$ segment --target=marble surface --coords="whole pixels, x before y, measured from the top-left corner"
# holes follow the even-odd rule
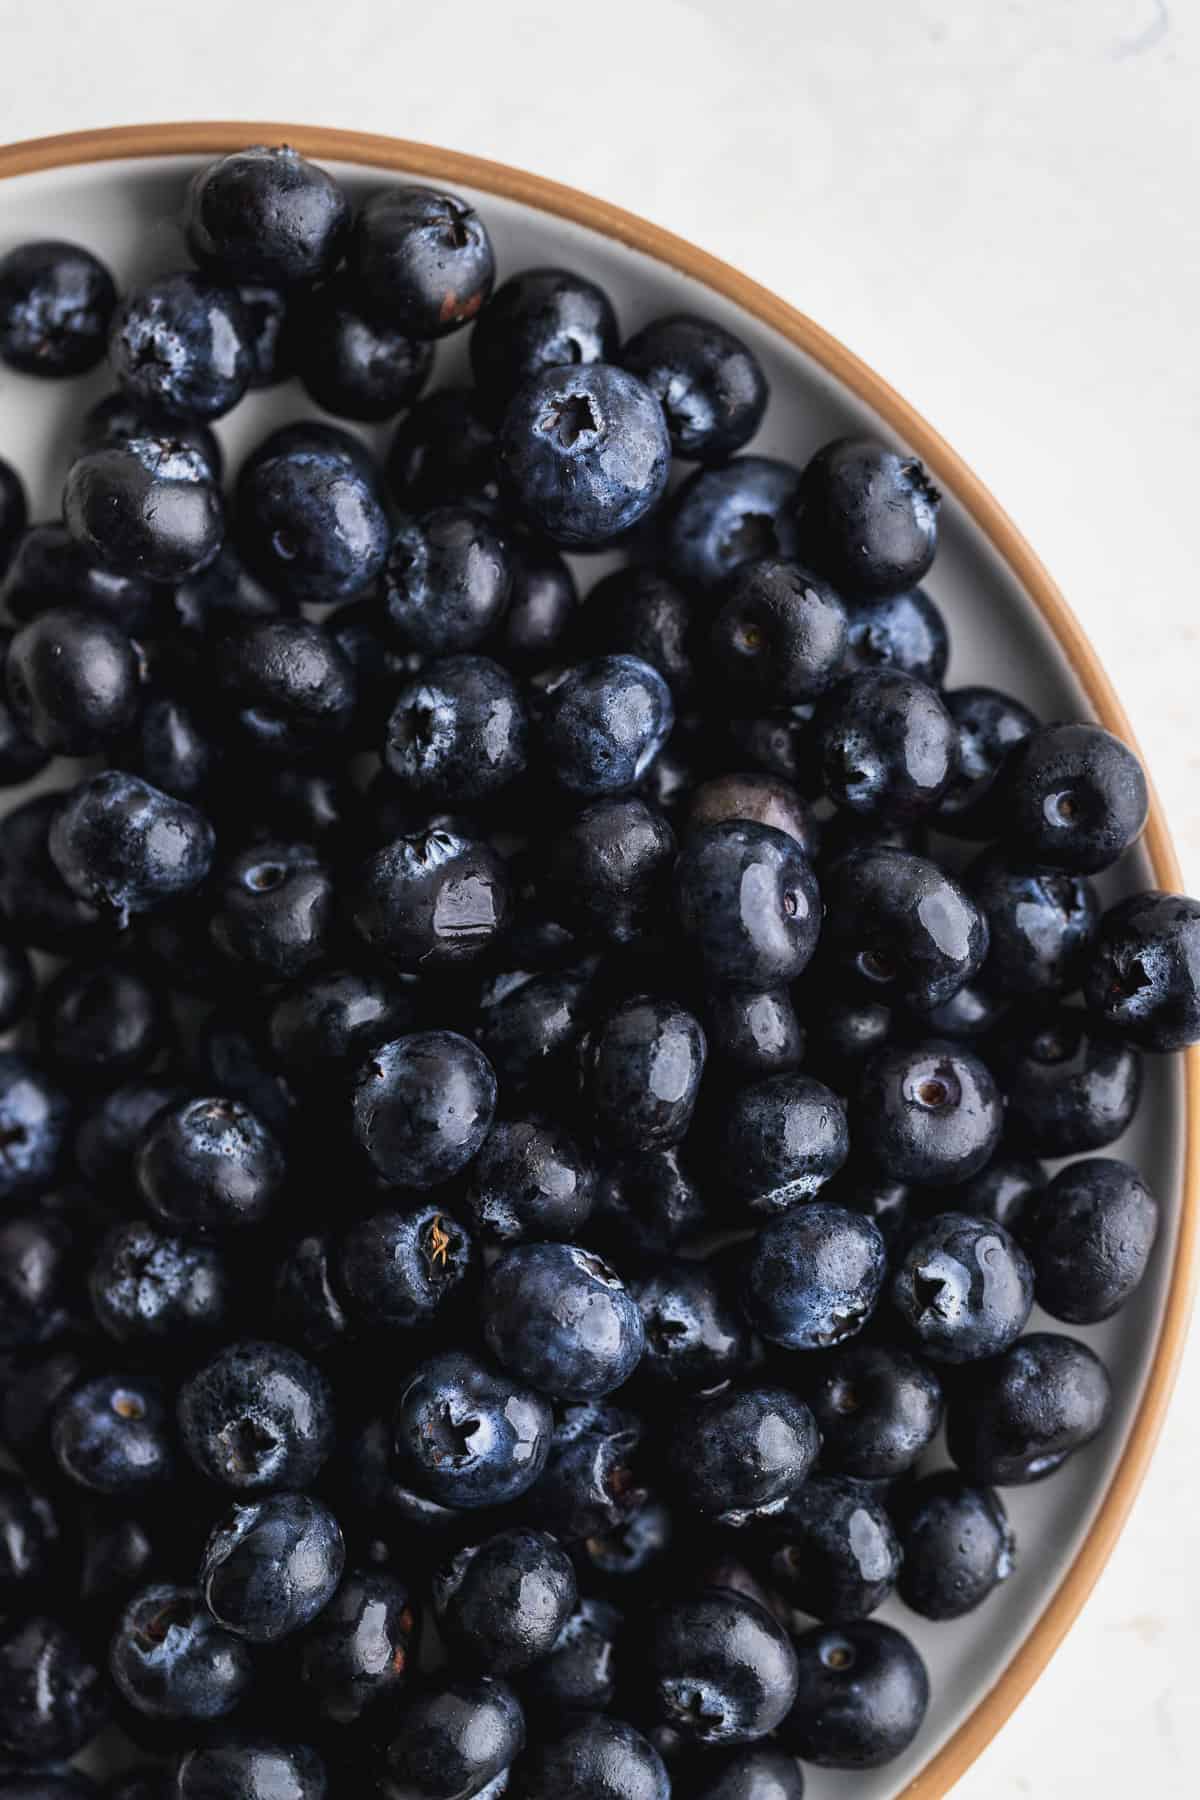
[[[554,0],[462,0],[452,9],[340,0],[335,8],[288,0],[209,0],[203,9],[73,0],[42,9],[0,0],[0,129],[7,138],[152,118],[262,117],[361,127],[467,148],[561,178],[644,213],[733,262],[832,328],[917,404],[985,479],[1050,565],[1117,683],[1165,803],[1191,886],[1200,889],[1200,741],[1193,730],[1200,641],[1192,554],[1200,424],[1195,322],[1200,306],[1200,137],[1195,130],[1200,10],[1162,0],[849,0],[839,8],[782,0],[736,9],[723,0],[610,0],[584,9]],[[1041,1682],[956,1792],[964,1799],[1104,1800],[1136,1787],[1163,1800],[1195,1795],[1191,1705],[1200,1667],[1192,1607],[1199,1605],[1200,1339],[1191,1350],[1161,1448],[1130,1525],[1083,1616]]]

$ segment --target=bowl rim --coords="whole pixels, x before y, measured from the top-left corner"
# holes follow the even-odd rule
[[[570,221],[649,256],[721,295],[791,342],[870,407],[916,452],[972,519],[1046,621],[1103,725],[1138,749],[1126,714],[1088,639],[1045,567],[987,488],[925,419],[878,374],[817,322],[718,258],[638,215],[564,184],[491,160],[414,141],[344,129],[255,121],[198,121],[99,128],[0,145],[0,179],[96,162],[227,153],[255,143],[286,144],[309,157],[417,175],[440,183],[465,185]],[[1090,1529],[1063,1577],[998,1679],[906,1788],[903,1800],[940,1800],[983,1751],[1042,1672],[1082,1608],[1115,1547],[1151,1461],[1179,1369],[1200,1267],[1200,1045],[1185,1053],[1183,1070],[1184,1152],[1178,1240],[1150,1368],[1128,1436]],[[1183,876],[1153,782],[1144,841],[1158,886],[1180,892]]]

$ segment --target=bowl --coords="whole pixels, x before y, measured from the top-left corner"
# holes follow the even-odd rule
[[[786,303],[693,246],[613,206],[535,176],[450,151],[364,134],[265,123],[119,127],[0,148],[0,253],[24,238],[75,238],[101,254],[124,282],[184,260],[177,218],[183,181],[203,159],[256,142],[287,143],[334,168],[355,197],[400,174],[448,186],[478,201],[495,239],[501,275],[530,264],[567,263],[600,282],[613,297],[625,332],[668,310],[709,313],[749,340],[769,376],[773,400],[753,449],[801,463],[825,439],[845,431],[867,431],[904,445],[926,461],[944,495],[939,556],[927,585],[947,616],[953,638],[950,684],[984,682],[1014,691],[1042,717],[1092,716],[1131,743],[1129,724],[1092,648],[1045,570],[990,493],[919,415],[836,339]],[[1115,1409],[1109,1430],[1051,1482],[1004,1492],[1019,1544],[1016,1571],[981,1609],[961,1621],[933,1627],[893,1602],[880,1614],[911,1634],[929,1663],[934,1695],[926,1725],[907,1755],[883,1770],[853,1777],[854,1800],[941,1796],[976,1758],[1036,1678],[1073,1622],[1113,1548],[1149,1464],[1179,1363],[1194,1286],[1200,1187],[1200,1051],[1181,1058],[1148,1058],[1145,1102],[1117,1151],[1141,1167],[1163,1204],[1163,1229],[1149,1275],[1130,1305],[1112,1322],[1077,1333],[1104,1356],[1114,1376]],[[15,462],[30,484],[37,517],[57,512],[73,420],[109,384],[104,371],[66,385],[33,382],[0,370],[0,452]],[[1179,865],[1155,799],[1143,841],[1101,885],[1107,899],[1139,886],[1181,889]],[[233,461],[267,428],[315,409],[291,386],[250,397],[218,431]],[[435,382],[451,381],[466,363],[463,334],[439,346]],[[830,1800],[850,1791],[845,1778],[812,1769],[806,1785],[810,1800]]]

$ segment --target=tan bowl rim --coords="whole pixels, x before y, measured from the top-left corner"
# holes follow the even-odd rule
[[[988,490],[929,424],[875,372],[814,321],[716,257],[630,212],[568,186],[483,158],[378,134],[288,124],[232,121],[152,124],[88,130],[0,146],[0,178],[107,160],[230,152],[255,143],[288,144],[309,157],[402,171],[442,183],[466,185],[568,220],[637,250],[718,292],[798,347],[875,411],[927,463],[942,488],[953,494],[1018,580],[1046,621],[1104,725],[1136,749],[1128,719],[1084,632],[1042,563]],[[1184,1177],[1177,1248],[1152,1363],[1126,1443],[1092,1526],[1071,1565],[999,1679],[904,1791],[905,1800],[939,1800],[978,1757],[1040,1675],[1077,1616],[1115,1546],[1150,1463],[1178,1371],[1197,1283],[1200,1236],[1200,1054],[1200,1047],[1186,1053],[1184,1076],[1185,1137]],[[1180,892],[1182,872],[1153,786],[1145,842],[1158,886]]]

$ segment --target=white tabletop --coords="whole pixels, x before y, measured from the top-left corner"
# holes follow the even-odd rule
[[[0,134],[14,138],[105,124],[172,118],[272,118],[376,130],[471,150],[565,180],[645,214],[740,266],[830,327],[915,402],[986,480],[1051,567],[1116,681],[1157,781],[1193,888],[1200,884],[1200,630],[1195,549],[1200,511],[1200,131],[1200,12],[1178,0],[732,0],[459,0],[452,6],[377,0],[220,0],[166,7],[157,0],[63,0],[47,8],[0,0]],[[1101,1800],[1133,1790],[1165,1800],[1195,1796],[1194,1702],[1200,1665],[1195,1615],[1200,1603],[1200,1347],[1194,1348],[1159,1455],[1129,1529],[1080,1622],[1038,1687],[958,1790],[964,1800]]]

